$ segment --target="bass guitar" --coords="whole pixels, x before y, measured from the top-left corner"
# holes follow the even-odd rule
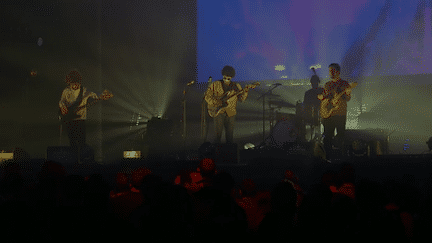
[[[354,82],[350,84],[350,87],[346,89],[342,92],[337,94],[330,100],[331,99],[326,99],[322,100],[320,108],[320,113],[322,118],[326,118],[330,117],[333,112],[338,109],[339,109],[340,103],[340,99],[342,96],[343,95],[347,93],[347,91],[351,91],[352,89],[358,85],[358,83],[356,82]]]
[[[236,91],[232,90],[227,92],[220,98],[221,104],[222,105],[216,106],[208,105],[208,112],[211,117],[216,117],[220,114],[224,112],[227,108],[230,108],[234,106],[237,100],[238,95],[240,95],[247,91],[247,90],[255,88],[255,87],[261,85],[259,84],[261,83],[257,82],[251,85],[247,85],[244,89],[240,91]]]
[[[73,120],[77,118],[81,117],[81,115],[77,115],[77,111],[78,112],[84,108],[90,107],[91,106],[97,103],[98,101],[103,100],[107,100],[113,97],[113,95],[110,91],[106,90],[104,90],[102,94],[98,97],[98,99],[86,104],[87,105],[81,106],[78,105],[80,104],[73,104],[72,106],[68,107],[68,111],[67,114],[62,115],[61,109],[59,109],[59,120],[63,121],[64,122]]]

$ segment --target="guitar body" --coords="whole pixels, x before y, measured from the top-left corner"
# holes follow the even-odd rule
[[[209,114],[212,118],[216,117],[220,114],[224,112],[228,109],[230,109],[236,105],[237,101],[237,96],[232,96],[234,97],[231,97],[225,101],[222,101],[222,106],[216,107],[209,105],[208,106],[208,110]]]
[[[220,112],[220,108],[216,107],[215,107],[208,105],[208,114],[211,115],[209,116],[213,118],[219,115],[221,111]]]
[[[348,88],[344,91],[340,93],[335,95],[333,99],[326,99],[322,100],[320,108],[320,113],[321,117],[325,119],[330,117],[334,111],[339,109],[340,105],[338,104],[340,103],[339,101],[344,94],[348,91],[350,91],[355,87],[356,87],[358,83],[356,82],[352,82],[354,83],[351,83],[349,88]]]
[[[77,113],[69,112],[65,115],[61,115],[61,111],[60,113],[60,116],[62,121],[65,122],[71,121],[76,119],[77,118],[81,117],[82,116],[75,114]]]
[[[72,106],[68,107],[68,113],[64,115],[61,113],[61,109],[59,109],[59,116],[60,120],[64,122],[71,121],[77,118],[81,117],[81,116],[76,114],[79,108],[78,104],[73,104]]]
[[[234,109],[238,99],[238,95],[242,94],[247,90],[251,88],[254,88],[260,84],[261,83],[257,82],[255,84],[249,85],[244,89],[241,91],[237,92],[233,91],[229,91],[222,96],[222,98],[218,98],[221,100],[222,104],[221,106],[213,106],[209,104],[208,106],[208,110],[209,116],[213,118],[218,116],[220,114],[227,110],[232,110]]]
[[[333,107],[331,103],[330,104],[330,99],[324,99],[321,103],[320,109],[320,113],[322,118],[329,118],[333,112],[333,111],[337,109],[339,107]]]
[[[68,113],[64,115],[61,113],[61,109],[59,109],[59,119],[64,122],[71,121],[77,118],[81,117],[81,115],[77,115],[77,112],[86,107],[89,107],[101,100],[107,100],[113,97],[113,94],[108,91],[109,90],[104,90],[104,91],[100,97],[99,96],[99,100],[96,100],[83,106],[79,106],[78,102],[74,104],[69,107],[68,108]]]

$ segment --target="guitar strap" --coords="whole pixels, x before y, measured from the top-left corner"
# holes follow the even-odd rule
[[[79,107],[83,99],[83,92],[84,88],[85,87],[81,86],[80,92],[76,101],[77,103],[77,107]]]
[[[85,87],[81,86],[79,94],[75,102],[72,106],[73,107],[75,108],[73,109],[78,109],[76,108],[80,107],[80,105],[83,99],[83,92],[84,88]]]

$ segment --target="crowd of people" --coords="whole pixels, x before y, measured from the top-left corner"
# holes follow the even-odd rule
[[[293,171],[287,170],[282,178],[268,190],[261,190],[253,179],[237,181],[229,172],[218,169],[212,159],[203,158],[195,169],[185,169],[177,172],[174,181],[167,181],[150,169],[142,166],[134,169],[131,173],[119,172],[113,177],[114,187],[99,172],[87,175],[68,174],[60,163],[49,161],[45,162],[35,182],[28,183],[20,169],[20,165],[12,160],[3,163],[0,187],[0,205],[2,225],[0,229],[7,242],[21,242],[28,240],[83,242],[101,242],[114,240],[152,242],[308,242],[316,241],[348,242],[418,242],[423,240],[423,228],[427,228],[426,212],[420,212],[414,193],[401,197],[389,194],[382,183],[358,179],[352,166],[346,164],[337,172],[325,172],[316,184],[305,190],[300,186],[301,179]],[[396,192],[408,191],[395,184]]]

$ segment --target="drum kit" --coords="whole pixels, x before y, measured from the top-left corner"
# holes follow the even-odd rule
[[[321,141],[322,136],[321,133],[321,125],[319,115],[319,109],[309,108],[311,107],[305,107],[304,103],[299,101],[295,104],[279,100],[270,100],[268,103],[268,109],[266,109],[268,113],[268,119],[270,123],[270,135],[264,140],[263,144],[267,144],[271,146],[280,147],[284,147],[288,144],[311,142],[317,141]],[[283,108],[293,109],[294,113],[282,113],[279,111]],[[277,95],[271,95],[271,97],[276,98],[279,96]]]

